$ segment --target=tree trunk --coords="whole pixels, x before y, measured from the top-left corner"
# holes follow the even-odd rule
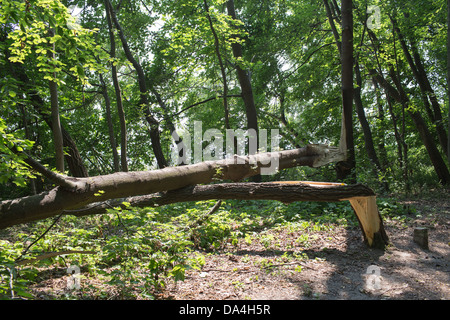
[[[238,61],[236,64],[236,69],[238,77],[239,82],[241,87],[244,104],[246,109],[247,121],[247,129],[253,129],[258,133],[257,114],[256,108],[254,100],[253,91],[249,75],[248,75],[247,71],[242,69]],[[232,42],[232,48],[233,54],[236,59],[241,59],[243,56],[241,43]],[[232,19],[237,20],[234,4],[234,0],[227,0],[227,8],[228,14]]]
[[[348,178],[352,181],[356,179],[354,170],[355,168],[355,155],[353,135],[353,25],[352,2],[351,0],[343,0],[341,8],[342,20],[342,40],[341,49],[342,85],[343,124],[343,129],[344,139],[340,142],[345,144],[344,148],[347,153],[347,160],[337,164],[338,179],[342,180]]]
[[[48,125],[51,130],[53,130],[53,123],[50,115],[46,112],[44,110],[45,103],[43,99],[36,90],[30,88],[32,81],[27,75],[22,65],[15,63],[11,63],[12,74],[18,81],[22,83],[24,90],[28,96],[32,105],[36,111]],[[63,144],[67,151],[67,155],[65,155],[65,159],[69,168],[70,174],[75,177],[88,177],[88,173],[86,168],[83,163],[82,159],[78,150],[76,144],[70,135],[61,124],[61,130],[63,138]]]
[[[342,103],[343,107],[342,116],[342,123],[340,145],[343,151],[347,152],[347,160],[336,164],[337,178],[341,180],[348,178],[354,182],[356,178],[354,171],[356,164],[353,133],[353,99],[355,99],[355,104],[360,103],[358,106],[362,107],[362,112],[364,112],[362,105],[361,98],[358,91],[353,89],[353,65],[354,61],[353,56],[353,24],[352,1],[342,1],[342,7],[340,11],[335,1],[333,5],[335,12],[341,14],[342,38],[342,42],[336,27],[332,11],[328,0],[323,0],[329,23],[333,33],[340,57],[341,63],[342,77],[341,81],[342,87]],[[366,116],[361,113],[359,108],[358,114],[363,122]],[[365,139],[372,139],[372,136],[365,136]],[[339,21],[338,16],[335,20]],[[363,123],[360,124],[364,127]],[[370,143],[373,145],[373,141]]]
[[[55,162],[56,168],[59,172],[64,173],[64,152],[63,148],[64,146],[59,114],[58,93],[57,83],[51,79],[49,82],[50,97],[51,107],[52,131],[53,135],[53,141],[55,149]],[[49,56],[52,60],[56,59],[55,48],[54,42],[51,49],[49,52]],[[49,35],[53,36],[54,34],[53,30],[51,30]],[[53,72],[53,78],[56,78],[56,74],[57,73]]]
[[[438,178],[443,185],[450,183],[450,173],[433,139],[433,137],[427,126],[425,121],[420,113],[416,110],[412,110],[406,107],[408,113],[412,119],[419,134],[428,152],[431,161],[435,169]],[[401,99],[400,102],[405,104],[405,106],[408,106],[410,102],[408,97],[394,71],[391,68],[390,75],[396,86],[399,93]]]
[[[159,168],[163,168],[167,166],[167,162],[164,156],[161,145],[159,127],[159,122],[155,119],[151,113],[148,98],[148,93],[145,76],[144,72],[141,65],[134,57],[130,49],[120,24],[109,0],[106,0],[112,21],[117,29],[119,34],[125,54],[127,58],[136,70],[138,78],[138,82],[140,93],[140,99],[139,106],[144,114],[146,120],[149,125],[150,129],[149,128],[152,146]]]
[[[100,79],[102,91],[103,97],[104,95],[105,105],[106,117],[108,129],[108,133],[111,147],[113,156],[113,160],[114,172],[118,172],[120,171],[119,162],[119,158],[117,150],[117,146],[114,131],[111,114],[111,105],[109,95],[107,91],[107,87],[105,83],[102,75],[100,73]]]
[[[447,138],[448,144],[448,157],[447,155],[449,166],[450,164],[450,0],[447,0],[447,84],[448,106],[448,140]]]
[[[379,156],[380,162],[383,172],[390,166],[389,164],[387,152],[385,144],[386,138],[385,131],[387,127],[386,124],[386,120],[384,107],[382,102],[381,93],[377,84],[376,81],[372,81],[374,86],[374,89],[376,97],[376,101],[378,109],[378,113],[377,118],[379,126],[375,132],[375,140],[377,140],[377,145]]]
[[[356,77],[356,88],[354,88],[354,99],[358,118],[362,128],[364,137],[365,147],[368,157],[375,169],[375,172],[378,174],[381,169],[381,165],[375,150],[372,133],[368,122],[365,113],[364,107],[362,103],[361,93],[362,81],[359,64],[356,60],[354,68]]]
[[[392,121],[392,125],[394,130],[394,136],[397,142],[398,158],[400,168],[407,170],[408,165],[407,156],[407,145],[399,131],[397,123],[397,116],[394,112],[392,100],[390,95],[385,91],[386,99],[388,106],[389,113],[391,117]],[[408,181],[407,177],[408,176],[404,175],[405,181]]]
[[[255,104],[252,86],[250,76],[247,70],[242,69],[240,65],[239,59],[242,59],[243,56],[241,43],[234,42],[230,45],[232,46],[233,55],[237,60],[236,65],[236,69],[239,83],[241,87],[242,95],[245,107],[247,120],[247,128],[249,131],[249,138],[252,133],[251,129],[253,130],[256,136],[251,138],[256,139],[258,147],[259,145],[258,123],[257,116],[257,112]],[[227,8],[228,14],[232,19],[237,20],[234,3],[234,0],[227,0]],[[251,178],[253,181],[257,182],[261,181],[261,175],[257,175]],[[250,149],[248,153],[251,153]]]
[[[128,143],[126,123],[124,110],[123,105],[122,95],[117,73],[117,68],[114,61],[111,66],[111,70],[113,83],[115,91],[116,98],[116,102],[120,125],[121,141],[120,145],[121,149],[120,162],[121,160],[121,170],[128,173],[128,166],[127,155]],[[105,8],[108,27],[110,42],[110,57],[115,60],[116,54],[116,49],[115,40],[111,16],[107,1],[105,0]]]
[[[18,104],[19,108],[22,115],[22,120],[25,133],[25,139],[31,141],[32,139],[29,128],[28,122],[27,115],[24,104],[20,103]],[[35,195],[36,194],[37,194],[35,179],[36,178],[30,178],[30,186],[31,194]]]
[[[340,36],[338,32],[335,24],[333,18],[333,14],[330,7],[328,0],[323,0],[326,11],[327,17],[335,39],[339,54],[341,54],[342,50],[342,45],[340,40]]]
[[[204,0],[204,7],[207,14],[207,18],[209,22],[210,28],[214,38],[215,50],[218,60],[221,72],[223,85],[223,101],[225,117],[225,125],[226,129],[231,129],[229,122],[229,118],[228,99],[227,94],[228,96],[228,87],[225,67],[223,63],[222,57],[220,52],[219,39],[215,30],[210,14],[208,5],[207,0]]]
[[[309,145],[305,148],[269,153],[263,153],[244,157],[236,156],[231,159],[203,162],[195,164],[177,167],[168,167],[158,170],[138,172],[118,173],[88,178],[75,178],[63,176],[47,170],[42,165],[33,165],[33,160],[29,158],[29,164],[50,178],[59,186],[49,191],[33,196],[25,197],[13,200],[7,200],[0,203],[0,229],[14,225],[47,218],[59,214],[64,210],[76,209],[95,202],[137,195],[143,195],[157,192],[173,190],[192,185],[210,183],[218,179],[225,180],[240,181],[245,178],[261,174],[263,169],[274,166],[279,170],[299,166],[317,167],[333,162],[342,160],[342,155],[337,148],[320,145]]]
[[[281,181],[277,182],[257,183],[230,183],[190,186],[175,190],[148,195],[124,198],[102,203],[95,203],[81,209],[67,212],[68,215],[82,216],[106,213],[107,208],[118,207],[126,208],[122,202],[126,202],[135,207],[154,207],[174,203],[200,201],[216,199],[221,200],[231,199],[244,200],[276,200],[287,204],[299,201],[334,202],[348,200],[353,208],[362,230],[365,241],[371,247],[384,248],[389,242],[383,224],[382,219],[377,209],[375,193],[369,188],[360,184],[350,185],[331,183],[316,183],[297,181]]]
[[[401,46],[407,61],[418,84],[421,91],[421,96],[430,119],[436,127],[436,130],[438,134],[439,141],[445,154],[447,155],[447,134],[444,125],[441,112],[441,108],[429,81],[425,69],[422,64],[420,56],[416,48],[413,45],[413,55],[409,52],[409,48],[407,44],[404,36],[399,29],[397,21],[391,16],[391,20],[394,26],[395,31],[398,35]]]
[[[445,184],[450,183],[450,173],[442,157],[441,156],[424,120],[419,112],[414,110],[406,109],[412,119],[419,134],[426,148],[439,180],[441,184]],[[384,79],[382,75],[378,74],[376,70],[372,69],[369,71],[378,84],[386,90],[387,94],[400,103],[409,104],[409,99],[403,89],[402,85],[397,78],[395,73],[391,68],[390,75],[395,84],[397,89]]]

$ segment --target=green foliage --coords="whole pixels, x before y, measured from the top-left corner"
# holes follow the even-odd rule
[[[7,134],[5,121],[0,116],[0,184],[5,184],[11,181],[18,186],[25,187],[27,178],[34,178],[33,174],[23,160],[23,156],[18,155],[11,150],[15,147],[19,151],[23,151],[29,149],[33,145],[33,141],[19,139],[9,132]]]
[[[105,56],[93,39],[93,30],[89,30],[76,23],[75,19],[67,12],[67,8],[59,1],[37,0],[33,1],[1,1],[0,23],[8,25],[18,24],[19,27],[8,33],[8,39],[12,41],[9,48],[10,52],[9,60],[14,63],[23,63],[29,58],[35,59],[38,70],[44,74],[43,78],[61,83],[61,78],[53,76],[66,68],[81,81],[86,81],[85,69],[87,68],[93,71],[100,71],[104,70],[96,61],[99,56]],[[51,57],[50,52],[57,53],[62,52],[67,60],[65,62]],[[56,47],[54,52],[52,46]]]
[[[133,67],[127,60],[115,29],[116,58],[110,60],[108,52],[111,47],[103,1],[96,6],[79,1],[34,1],[2,1],[0,8],[2,31],[0,66],[6,76],[2,78],[1,99],[5,107],[1,112],[6,132],[17,131],[17,138],[25,141],[24,129],[20,124],[25,116],[29,123],[29,139],[36,142],[31,155],[52,167],[53,153],[49,131],[30,101],[34,91],[46,101],[50,100],[46,81],[52,79],[58,82],[62,123],[75,139],[80,154],[91,175],[113,172],[110,138],[120,141],[120,130],[111,73],[112,64],[117,67],[127,123],[129,170],[146,170],[155,166],[143,113],[136,107],[140,94]],[[207,4],[210,18],[219,41],[218,48],[225,65],[229,95],[238,95],[241,91],[235,68],[239,64],[251,77],[254,98],[257,106],[259,128],[280,129],[282,150],[310,143],[339,144],[341,125],[340,59],[322,2],[300,1],[236,2],[237,20],[230,19],[224,0],[209,0]],[[440,102],[445,100],[445,6],[442,1],[416,2],[403,6],[396,2],[372,1],[381,9],[380,26],[371,30],[378,40],[378,48],[364,27],[367,16],[367,1],[354,1],[354,27],[355,49],[363,78],[362,97],[368,121],[382,166],[377,172],[367,155],[364,134],[355,114],[354,125],[358,179],[382,192],[388,184],[392,191],[402,191],[411,185],[417,189],[424,181],[428,185],[437,180],[427,153],[413,123],[408,117],[404,118],[402,106],[394,101],[389,108],[382,88],[375,89],[368,74],[371,68],[388,73],[390,66],[395,67],[405,83],[412,103],[409,107],[426,115],[420,91],[415,83],[397,37],[393,35],[390,15],[396,18],[409,44],[415,43],[432,86]],[[164,119],[170,118],[179,131],[188,130],[194,121],[202,121],[204,130],[211,128],[225,129],[223,101],[219,98],[190,107],[194,104],[223,94],[223,85],[213,36],[203,1],[145,1],[138,4],[112,2],[132,52],[143,68],[148,86],[160,93],[165,109],[150,91],[151,111],[160,122],[163,152],[169,157],[173,144],[169,124]],[[409,163],[421,164],[411,175],[404,172],[398,154],[399,143],[394,136],[392,121],[394,117],[408,148]],[[246,128],[245,110],[241,97],[228,98],[231,128]],[[109,131],[103,97],[99,91],[99,73],[103,76],[111,102],[112,138]],[[33,83],[25,86],[9,70],[20,63]],[[335,180],[335,175],[330,168],[320,168],[309,174],[320,180]],[[231,47],[237,40],[243,47],[243,56],[236,60]],[[49,57],[54,43],[56,58]],[[25,107],[22,113],[16,109],[20,102]],[[433,133],[435,124],[425,118]],[[445,104],[440,105],[446,122]]]
[[[103,1],[0,0],[0,198],[5,199],[32,194],[31,178],[38,192],[50,189],[52,185],[34,174],[23,161],[23,156],[11,150],[24,151],[50,168],[54,165],[52,133],[44,118],[50,111],[49,80],[58,82],[61,123],[72,137],[91,176],[114,172],[111,140],[120,141],[121,136],[115,89],[111,72],[112,65],[117,68],[127,127],[129,170],[148,170],[156,167],[144,115],[139,107],[140,91],[134,67],[127,60],[116,29],[114,35],[117,57],[110,59],[111,46]],[[267,249],[276,249],[276,239],[264,230],[282,225],[293,229],[319,232],[336,224],[356,228],[358,224],[349,203],[294,203],[287,206],[273,201],[224,201],[218,212],[205,217],[213,203],[179,204],[157,208],[119,210],[112,208],[106,216],[81,219],[66,217],[43,239],[39,240],[23,258],[54,250],[94,250],[96,255],[75,254],[43,261],[28,267],[14,265],[27,243],[35,240],[49,225],[48,221],[32,224],[22,233],[8,235],[8,241],[0,240],[0,298],[30,298],[28,287],[36,281],[38,268],[66,268],[70,263],[87,267],[89,276],[100,278],[116,289],[121,298],[152,297],[169,280],[183,280],[186,268],[200,268],[205,260],[193,250],[215,251],[238,244],[242,240],[249,244],[257,240]],[[280,149],[290,149],[310,143],[339,144],[341,129],[341,67],[338,51],[322,1],[235,1],[237,20],[229,18],[225,0],[207,0],[209,15],[219,40],[218,49],[225,63],[229,97],[230,124],[233,129],[246,129],[246,114],[236,70],[237,64],[250,76],[260,129],[279,129],[281,134]],[[411,49],[415,46],[438,101],[443,123],[447,121],[446,70],[446,9],[444,1],[368,1],[354,0],[354,46],[362,74],[362,101],[381,166],[377,171],[367,153],[364,132],[355,112],[354,125],[357,181],[368,185],[384,196],[388,193],[422,192],[439,187],[435,171],[414,123],[408,116],[408,111],[420,112],[436,142],[436,124],[425,107],[422,94],[392,26],[390,16],[395,18]],[[183,0],[160,1],[156,0],[118,1],[111,1],[133,54],[142,66],[149,89],[150,110],[160,124],[163,153],[169,157],[173,145],[168,118],[181,131],[190,129],[195,121],[203,121],[203,131],[211,128],[224,129],[223,81],[218,62],[215,43],[203,1]],[[393,85],[388,75],[391,70],[397,73],[411,102],[406,110],[398,101],[386,101],[386,91],[373,85],[370,69],[378,70]],[[319,168],[297,168],[268,177],[263,180],[302,180],[335,181],[334,164]],[[411,212],[394,201],[381,198],[379,208],[384,217],[401,220]],[[380,6],[381,26],[372,30],[375,40],[365,28],[368,4]],[[109,294],[101,289],[83,287],[83,294],[104,298]],[[242,58],[235,59],[231,45],[237,42],[243,47]],[[298,237],[298,242],[307,247],[315,240],[306,234]],[[111,102],[111,120],[106,113],[104,93],[109,95]],[[159,92],[166,108],[158,100],[153,91]],[[99,80],[101,74],[106,86],[105,93]],[[67,293],[66,298],[75,298],[75,293]],[[401,151],[407,146],[407,160]]]
[[[95,217],[80,218],[65,216],[42,238],[38,239],[50,225],[52,221],[43,221],[33,224],[9,237],[10,241],[0,240],[0,298],[5,299],[17,298],[34,299],[32,286],[41,280],[39,275],[42,268],[58,270],[64,275],[68,266],[79,265],[82,275],[80,282],[81,288],[75,291],[65,290],[52,298],[65,299],[85,297],[100,299],[112,298],[131,299],[139,298],[154,299],[160,289],[165,287],[169,281],[183,281],[186,270],[191,268],[200,270],[205,263],[205,250],[212,253],[236,246],[241,240],[249,245],[258,241],[266,250],[277,250],[279,244],[275,235],[278,230],[284,229],[291,233],[299,234],[294,244],[307,248],[314,245],[318,233],[339,226],[350,228],[360,228],[349,202],[329,203],[302,202],[286,205],[273,201],[223,201],[218,211],[208,216],[204,216],[215,203],[211,201],[177,204],[156,208],[109,209],[107,214]],[[380,199],[377,204],[383,217],[405,222],[414,211],[391,200]],[[29,265],[17,266],[16,259],[30,259],[44,252],[68,250],[92,251],[96,254],[72,254],[39,261]],[[272,264],[288,262],[293,259],[308,259],[303,252],[280,256],[280,261],[260,260],[261,267],[270,272],[269,268]],[[90,284],[89,279],[97,279],[102,285]],[[32,242],[36,243],[22,256],[25,248]],[[295,271],[302,272],[300,266]]]

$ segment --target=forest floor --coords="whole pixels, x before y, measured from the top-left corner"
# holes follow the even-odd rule
[[[170,281],[154,297],[159,300],[378,300],[450,300],[450,198],[447,193],[440,192],[434,195],[415,197],[396,201],[406,207],[407,217],[384,219],[385,228],[391,243],[386,250],[370,249],[363,242],[361,230],[356,226],[342,226],[334,223],[327,228],[315,228],[314,224],[308,224],[307,229],[295,227],[291,224],[283,224],[259,231],[252,237],[240,238],[238,243],[228,243],[221,248],[209,251],[193,250],[192,255],[199,253],[206,259],[200,269],[187,269],[184,281]],[[67,281],[64,268],[59,268],[58,273],[37,283],[30,288],[37,299],[60,299],[64,294]],[[429,231],[429,249],[423,249],[413,241],[413,229],[419,226],[427,227]],[[83,285],[88,287],[105,288],[99,279],[88,277],[83,280]],[[121,299],[111,289],[107,289],[107,299]],[[376,270],[376,274],[368,275],[368,269]],[[80,299],[100,299],[93,295]],[[137,295],[135,299],[146,299]]]
[[[384,220],[386,231],[392,244],[385,250],[370,249],[363,243],[360,229],[337,227],[329,231],[309,232],[309,246],[305,247],[296,242],[303,234],[284,228],[268,230],[266,239],[276,240],[271,242],[249,241],[242,239],[238,246],[234,245],[207,255],[206,262],[201,271],[192,269],[187,271],[185,280],[172,283],[159,295],[158,299],[215,300],[235,299],[240,300],[287,300],[314,299],[333,300],[337,299],[356,300],[450,300],[450,241],[449,236],[450,218],[450,197],[441,194],[438,198],[433,198],[399,201],[404,205],[415,209],[414,216],[406,221],[392,220]],[[423,249],[413,241],[413,229],[421,225],[429,229],[429,250]],[[367,275],[368,267],[376,269],[376,273],[371,276]]]

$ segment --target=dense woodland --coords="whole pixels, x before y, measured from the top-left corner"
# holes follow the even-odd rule
[[[360,183],[370,187],[379,195],[419,193],[426,190],[447,188],[450,183],[450,110],[449,106],[450,56],[449,33],[450,1],[306,0],[245,1],[237,0],[74,0],[0,0],[0,154],[0,226],[5,228],[78,210],[78,216],[85,215],[86,205],[94,203],[98,210],[102,201],[120,198],[117,203],[102,205],[101,212],[113,213],[138,204],[142,199],[123,198],[155,193],[218,180],[241,181],[243,177],[255,182],[298,180]],[[179,147],[186,143],[195,144],[194,122],[201,122],[203,132],[213,128],[223,133],[228,129],[278,130],[279,150],[285,150],[287,159],[273,175],[244,174],[237,177],[223,167],[197,171],[176,161]],[[291,151],[304,152],[316,144],[334,150],[345,145],[346,158],[316,166],[309,163],[287,164]],[[161,204],[212,199],[220,190],[211,195],[187,200],[174,191],[172,200],[161,200]],[[166,183],[159,169],[177,168]],[[144,208],[135,213],[142,218]],[[203,140],[202,148],[212,142]],[[172,275],[182,277],[172,269]]]

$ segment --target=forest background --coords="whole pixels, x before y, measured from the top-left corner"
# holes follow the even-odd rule
[[[187,0],[177,1],[140,0],[136,1],[50,1],[46,0],[12,1],[1,0],[0,5],[1,32],[0,37],[1,106],[0,111],[0,188],[3,215],[8,201],[50,191],[53,187],[52,172],[58,175],[85,178],[120,172],[146,171],[175,166],[173,152],[183,141],[181,132],[193,132],[194,122],[201,121],[203,130],[214,128],[224,133],[228,129],[279,130],[280,150],[301,148],[311,144],[340,145],[344,118],[351,161],[328,164],[317,168],[297,167],[260,177],[263,181],[298,180],[358,182],[370,186],[381,196],[396,194],[419,194],[432,189],[447,190],[449,182],[449,93],[450,72],[448,34],[449,5],[444,1],[288,1]],[[145,266],[151,270],[144,289],[150,296],[153,287],[161,285],[161,276],[181,278],[188,263],[186,253],[192,240],[203,241],[201,246],[220,246],[214,232],[205,239],[191,234],[181,243],[157,232],[155,227],[136,243],[136,255],[153,252]],[[14,229],[2,243],[3,275],[13,279],[14,260],[31,257],[30,244],[40,253],[61,247],[61,238],[50,243],[38,236],[51,225],[51,220],[30,225],[27,231]],[[112,238],[108,238],[102,262],[131,254],[132,240],[115,233],[127,216],[135,228],[148,228],[158,211],[111,207],[101,224],[111,225]],[[351,79],[350,115],[344,116],[343,81],[349,42]],[[74,230],[80,242],[64,249],[83,251],[101,244],[92,234]],[[5,282],[2,288],[8,297],[12,293],[30,295],[19,283]],[[345,35],[343,7],[351,3],[351,42]],[[201,202],[187,210],[199,220],[208,203]],[[187,218],[172,213],[159,222],[166,228],[169,220]],[[113,281],[126,281],[124,265]],[[73,228],[77,223],[73,217],[64,217]],[[283,215],[292,215],[291,209],[282,209]],[[248,227],[261,221],[253,217]],[[211,142],[203,141],[204,149]]]

